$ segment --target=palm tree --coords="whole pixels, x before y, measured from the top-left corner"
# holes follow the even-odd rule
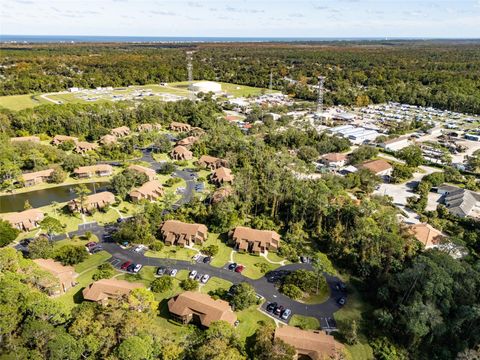
[[[87,196],[91,191],[87,188],[85,184],[80,184],[75,188],[75,192],[78,196],[78,197],[80,204],[80,212],[84,212],[86,198]]]

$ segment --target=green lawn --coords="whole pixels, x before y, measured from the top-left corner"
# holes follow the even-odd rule
[[[206,241],[203,246],[216,245],[219,247],[219,251],[217,255],[214,256],[212,260],[211,265],[217,267],[223,267],[226,263],[230,261],[230,255],[232,248],[227,245],[219,238],[219,234],[213,233],[209,233]]]
[[[89,256],[86,260],[81,263],[80,263],[75,266],[75,271],[80,274],[88,269],[92,268],[96,268],[99,265],[103,263],[111,257],[111,256],[108,252],[104,251],[100,251],[100,252],[90,255]]]
[[[30,94],[22,95],[0,96],[0,107],[4,107],[8,109],[16,111],[37,106],[41,104],[49,103],[48,101],[41,98],[37,96]]]
[[[233,256],[235,263],[241,264],[245,266],[245,268],[242,273],[243,275],[252,279],[257,279],[263,277],[264,273],[261,272],[259,267],[254,265],[258,263],[262,263],[266,264],[268,268],[267,272],[275,269],[281,265],[277,264],[271,264],[263,257],[246,253],[241,253],[235,252]]]
[[[191,249],[184,248],[177,246],[173,246],[175,245],[169,246],[165,245],[161,251],[147,251],[144,256],[159,258],[167,258],[179,260],[191,260],[192,258],[197,252]]]
[[[294,314],[291,318],[288,325],[297,327],[308,330],[315,330],[320,329],[320,323],[317,318],[311,317],[310,317]]]
[[[86,216],[86,220],[87,222],[91,222],[95,221],[99,223],[100,224],[106,224],[116,222],[116,221],[119,217],[119,216],[118,212],[113,209],[110,208],[105,214],[103,211],[97,211],[91,216]]]
[[[244,341],[248,337],[254,334],[256,330],[259,326],[259,322],[262,321],[268,324],[274,324],[274,320],[262,313],[254,306],[236,313],[239,322],[240,322],[237,328],[238,334],[240,338]]]
[[[209,280],[205,285],[201,285],[199,289],[202,293],[208,294],[208,292],[220,288],[227,290],[233,285],[232,283],[223,279],[215,277],[213,277],[209,279]]]

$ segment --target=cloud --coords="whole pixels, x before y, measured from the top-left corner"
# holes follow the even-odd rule
[[[304,14],[300,13],[292,13],[288,15],[289,17],[296,18],[301,18],[305,17]]]
[[[229,12],[244,13],[248,13],[253,14],[262,13],[266,12],[264,10],[254,9],[244,9],[236,8],[229,6],[228,6],[224,9]]]
[[[157,10],[153,10],[149,11],[149,12],[156,15],[167,16],[176,16],[177,14],[173,12],[169,11]]]
[[[33,4],[35,3],[31,0],[15,0],[15,2],[22,4]]]
[[[193,7],[200,8],[204,7],[203,4],[202,4],[199,2],[190,1],[186,4],[190,7]]]

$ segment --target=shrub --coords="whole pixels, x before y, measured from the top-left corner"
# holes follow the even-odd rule
[[[106,279],[110,278],[115,274],[115,270],[113,266],[109,263],[104,263],[100,265],[97,268],[96,272],[93,274],[92,279],[96,281],[102,279]]]
[[[161,251],[163,249],[164,245],[164,243],[160,241],[156,240],[151,244],[149,245],[149,249],[152,251]]]
[[[169,187],[173,186],[173,185],[178,183],[181,182],[181,179],[176,177],[174,177],[167,179],[167,180],[164,185]]]
[[[183,290],[188,291],[197,290],[199,285],[198,282],[193,279],[188,278],[181,281],[180,286]]]
[[[88,257],[88,253],[84,246],[64,245],[58,249],[54,252],[54,256],[55,260],[60,261],[64,265],[74,265],[79,263],[83,261]]]
[[[254,264],[256,265],[254,266],[258,267],[261,272],[262,273],[266,273],[269,269],[269,268],[268,264],[260,262],[258,262]]]
[[[153,292],[160,293],[165,292],[172,289],[173,287],[173,281],[172,277],[168,276],[163,276],[159,278],[156,278],[151,284],[151,289]]]
[[[207,255],[212,257],[218,254],[219,250],[219,246],[213,244],[202,248],[202,253],[206,254]]]
[[[301,289],[295,285],[293,284],[284,284],[281,288],[281,292],[287,296],[295,300],[298,299],[300,299],[303,295],[303,293]]]

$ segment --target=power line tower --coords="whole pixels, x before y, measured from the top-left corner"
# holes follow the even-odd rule
[[[188,81],[189,97],[191,101],[195,100],[195,95],[192,88],[193,78],[193,66],[192,62],[193,58],[193,51],[188,51],[186,52],[187,60],[187,65]]]
[[[323,99],[324,85],[325,77],[321,76],[319,76],[318,79],[318,89],[317,108],[317,114],[320,114],[323,110]]]
[[[270,73],[269,84],[269,90],[272,91],[273,89],[273,73],[271,69]]]

